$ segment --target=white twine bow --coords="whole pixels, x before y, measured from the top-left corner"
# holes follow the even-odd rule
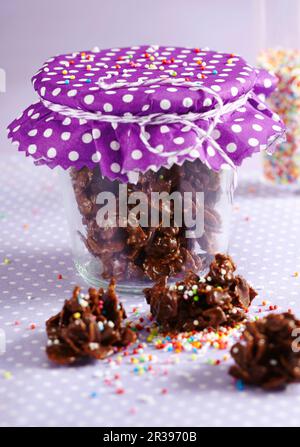
[[[197,136],[197,146],[202,144],[205,140],[209,142],[213,148],[217,151],[228,165],[232,167],[235,173],[236,173],[236,167],[232,160],[221,147],[217,141],[213,138],[212,134],[222,116],[238,109],[246,103],[251,93],[251,91],[232,102],[224,104],[220,95],[212,89],[201,85],[200,81],[193,82],[187,81],[183,78],[178,78],[174,79],[166,77],[151,79],[140,78],[137,82],[117,82],[108,84],[104,81],[112,77],[109,74],[107,77],[99,79],[98,83],[100,88],[104,90],[108,90],[133,87],[144,85],[145,86],[157,84],[167,84],[192,88],[193,90],[206,92],[215,98],[216,104],[214,108],[208,111],[199,113],[189,112],[185,114],[169,113],[155,113],[144,116],[138,116],[127,113],[122,116],[104,114],[101,112],[90,112],[72,108],[51,102],[41,98],[42,103],[48,108],[53,111],[69,117],[87,120],[94,120],[113,124],[124,123],[137,123],[140,127],[140,138],[149,152],[162,157],[167,157],[182,156],[191,152],[196,146],[176,150],[169,152],[165,152],[160,148],[153,148],[146,137],[146,126],[178,123],[189,127],[194,130]],[[208,120],[212,118],[207,130],[200,128],[195,122],[199,120]],[[208,161],[206,163],[210,168]],[[235,184],[236,182],[236,174],[235,175]]]

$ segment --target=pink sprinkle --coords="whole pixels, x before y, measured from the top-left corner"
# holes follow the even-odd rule
[[[117,388],[116,390],[116,394],[120,394],[120,395],[125,393],[125,392],[124,388]]]

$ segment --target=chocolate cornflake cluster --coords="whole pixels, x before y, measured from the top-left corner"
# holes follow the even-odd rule
[[[247,282],[243,277],[234,274],[236,267],[230,256],[222,254],[217,254],[210,266],[209,272],[205,276],[201,277],[192,272],[188,272],[183,280],[173,285],[168,286],[166,277],[159,279],[153,287],[144,289],[144,293],[154,318],[161,326],[164,331],[183,331],[202,330],[209,327],[216,328],[223,325],[232,326],[245,319],[245,311],[250,305],[257,293]]]
[[[271,314],[257,321],[247,323],[243,335],[244,344],[240,343],[235,344],[231,350],[231,355],[237,364],[230,368],[229,372],[232,376],[245,382],[245,383],[259,386],[267,390],[273,389],[284,388],[288,383],[300,381],[300,353],[296,346],[292,346],[296,336],[293,332],[293,330],[300,327],[300,321],[296,319],[294,315],[290,313],[282,313],[280,314]]]
[[[207,260],[215,251],[215,237],[221,230],[222,224],[221,217],[214,208],[219,198],[221,187],[219,174],[207,168],[199,159],[194,162],[186,162],[181,166],[174,165],[169,169],[162,168],[157,172],[149,171],[140,175],[137,184],[128,183],[127,195],[137,191],[147,194],[149,206],[151,208],[151,192],[166,192],[170,194],[176,191],[183,192],[191,192],[193,196],[193,211],[198,206],[196,200],[196,192],[204,192],[204,224],[205,230],[202,236],[198,238],[185,238],[186,227],[184,225],[179,228],[174,223],[173,203],[169,209],[171,226],[163,228],[161,218],[161,209],[159,209],[160,220],[157,227],[132,226],[129,222],[126,227],[111,227],[103,228],[99,227],[96,221],[96,216],[100,206],[96,202],[97,195],[101,192],[106,191],[114,193],[118,198],[119,182],[110,180],[102,176],[99,168],[92,169],[84,168],[80,170],[72,169],[71,176],[75,195],[84,226],[87,230],[81,236],[89,252],[100,260],[99,271],[104,279],[108,279],[113,276],[118,280],[156,280],[163,276],[173,277],[188,270],[200,271]],[[119,217],[117,199],[117,222]],[[129,212],[134,205],[128,205]]]
[[[136,334],[130,329],[121,325],[126,316],[125,312],[121,303],[119,303],[115,290],[116,283],[113,278],[106,292],[101,288],[98,290],[90,288],[87,295],[81,293],[80,288],[75,286],[72,298],[65,301],[63,308],[58,314],[50,318],[46,323],[47,334],[49,339],[46,351],[49,359],[58,364],[71,364],[77,361],[88,357],[98,359],[103,359],[113,353],[117,349],[123,346],[126,346],[136,340]]]

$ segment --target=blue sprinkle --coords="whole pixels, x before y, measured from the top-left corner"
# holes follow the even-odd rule
[[[242,391],[245,389],[245,385],[243,381],[240,378],[238,381],[237,379],[236,386],[237,390]]]
[[[65,84],[69,84],[71,82],[68,80],[69,79],[65,80]]]
[[[211,73],[216,74],[219,72],[217,70],[212,70],[214,71]]]
[[[88,83],[91,83],[91,79],[86,79],[87,84]]]
[[[102,321],[99,321],[98,323],[98,327],[101,332],[104,330],[104,325]]]
[[[97,397],[98,395],[99,394],[95,391],[94,391],[90,393],[90,397],[93,398]]]

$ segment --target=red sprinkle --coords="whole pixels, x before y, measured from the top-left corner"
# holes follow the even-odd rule
[[[120,395],[125,393],[125,392],[124,388],[117,388],[116,390],[116,394],[120,394]]]

